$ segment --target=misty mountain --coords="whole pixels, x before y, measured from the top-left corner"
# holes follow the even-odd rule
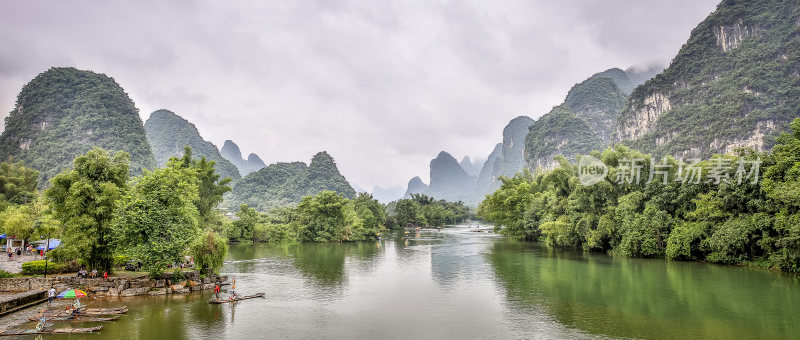
[[[402,198],[410,198],[412,194],[421,194],[425,193],[428,189],[428,185],[423,182],[418,176],[414,176],[409,182],[405,193]]]
[[[380,202],[385,204],[395,200],[403,198],[406,189],[401,186],[396,186],[387,188],[383,188],[379,186],[374,186],[372,193],[373,197]]]
[[[442,151],[437,157],[430,162],[430,176],[431,182],[428,189],[425,194],[432,197],[449,201],[466,201],[470,199],[476,184],[475,177],[468,175],[460,165],[456,159],[446,152]]]
[[[221,156],[229,161],[238,168],[241,175],[244,176],[252,172],[265,167],[266,165],[259,156],[254,153],[249,154],[247,159],[243,158],[240,150],[237,144],[230,140],[226,140],[221,151]]]

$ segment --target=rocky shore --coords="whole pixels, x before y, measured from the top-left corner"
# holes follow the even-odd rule
[[[0,279],[0,291],[7,292],[22,292],[34,290],[46,290],[53,286],[58,292],[70,289],[82,289],[88,294],[100,297],[106,296],[111,297],[123,297],[149,295],[183,294],[195,291],[214,289],[216,281],[225,284],[228,280],[227,276],[207,275],[201,278],[199,271],[185,271],[182,278],[173,280],[171,273],[167,273],[160,279],[151,279],[146,276],[132,278],[110,277],[106,280],[100,279],[83,278],[74,276],[60,276],[45,278],[40,277],[32,278],[12,278]]]

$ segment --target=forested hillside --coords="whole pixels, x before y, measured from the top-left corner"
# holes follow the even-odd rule
[[[277,207],[297,203],[305,196],[315,195],[320,192],[327,190],[341,194],[346,198],[355,198],[355,191],[340,173],[332,157],[326,152],[320,152],[315,155],[308,167],[304,162],[281,163],[275,163],[244,177],[234,186],[232,194],[226,204],[232,207],[236,207],[240,204],[247,204],[251,207],[264,211]]]
[[[5,121],[5,129],[0,137],[0,160],[11,157],[40,172],[40,186],[45,183],[56,174],[71,165],[74,158],[85,153],[94,147],[101,147],[110,151],[126,151],[130,156],[130,174],[140,174],[144,168],[154,169],[155,161],[136,107],[125,91],[110,76],[68,67],[64,68],[52,68],[40,74],[23,87],[17,98],[16,105]]]

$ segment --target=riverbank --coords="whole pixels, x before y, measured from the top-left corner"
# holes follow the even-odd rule
[[[159,279],[151,279],[145,275],[137,277],[110,277],[106,280],[85,278],[70,276],[11,278],[0,279],[0,292],[5,295],[7,300],[14,300],[18,295],[20,300],[35,292],[38,293],[46,291],[52,286],[59,292],[71,289],[81,289],[89,295],[86,299],[95,301],[112,298],[121,298],[139,296],[155,296],[178,295],[201,291],[214,289],[216,283],[227,284],[228,276],[211,275],[202,278],[198,271],[186,271],[180,280],[172,280],[172,273],[165,273],[164,277]],[[0,317],[0,329],[8,329],[18,327],[26,322],[44,308],[38,303],[29,304],[22,300],[6,302],[12,305],[26,306]],[[70,304],[72,300],[56,299],[52,305],[48,304],[45,308],[63,308]]]

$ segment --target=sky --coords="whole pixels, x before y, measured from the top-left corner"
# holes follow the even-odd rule
[[[227,138],[237,143],[245,155],[255,152],[267,163],[310,160],[314,153],[325,150],[332,155],[345,178],[363,188],[403,186],[415,175],[428,182],[430,161],[443,149],[457,158],[485,159],[502,137],[502,128],[515,116],[539,117],[562,102],[571,86],[607,68],[668,64],[697,24],[716,8],[717,0],[449,1],[292,1],[5,1],[0,6],[0,114],[7,117],[22,86],[38,74],[53,66],[70,66],[106,74],[114,78],[133,99],[144,122],[157,109],[168,109],[194,123],[203,137],[220,147]]]

